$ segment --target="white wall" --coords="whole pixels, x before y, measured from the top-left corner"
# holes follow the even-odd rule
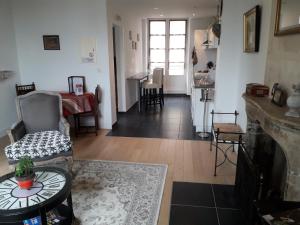
[[[86,76],[87,86],[88,91],[93,91],[98,83],[103,91],[103,96],[101,106],[101,128],[111,128],[112,124],[111,99],[111,88],[108,54],[108,40],[106,0],[28,0],[24,1],[20,0],[13,0],[13,12],[16,37],[21,77],[23,83],[35,82],[38,90],[64,91],[68,91],[67,77],[71,75],[82,75]],[[97,40],[97,62],[94,64],[82,64],[80,58],[80,42],[82,37],[95,37]],[[60,35],[60,39],[61,51],[45,51],[43,48],[42,36],[48,34]]]
[[[16,114],[15,97],[16,97],[15,90],[15,84],[20,81],[17,56],[15,37],[13,26],[13,21],[11,9],[10,4],[10,0],[0,0],[0,28],[1,32],[0,39],[0,70],[9,70],[14,71],[14,75],[10,78],[6,80],[0,80],[0,101],[1,105],[0,110],[0,136],[3,136],[5,134],[5,130],[10,127],[15,122],[17,118]]]
[[[223,8],[222,25],[222,31],[217,61],[216,78],[216,94],[215,111],[228,112],[232,112],[237,109],[240,113],[239,122],[244,130],[246,127],[246,118],[244,101],[241,96],[245,92],[246,84],[253,82],[264,83],[268,46],[269,35],[273,33],[270,31],[272,0],[245,0],[241,1],[231,0],[225,0]],[[243,53],[243,14],[258,4],[262,6],[262,17],[260,41],[260,49],[258,53]]]
[[[135,74],[143,71],[143,66],[142,45],[143,41],[142,30],[142,20],[139,16],[134,13],[134,9],[130,8],[124,7],[123,8],[121,4],[110,1],[108,3],[108,20],[109,42],[109,54],[111,77],[114,82],[113,54],[112,28],[115,24],[120,29],[121,33],[119,41],[121,54],[120,55],[119,64],[120,70],[117,72],[121,72],[118,77],[122,78],[117,82],[121,84],[121,89],[118,84],[118,92],[121,92],[121,98],[118,99],[120,103],[119,106],[119,112],[125,112],[133,106],[137,100],[137,92],[135,82],[127,80],[128,77]],[[129,31],[132,31],[133,40],[137,42],[137,51],[132,49],[132,42],[129,38]],[[115,106],[115,93],[112,93],[112,104]],[[138,43],[137,40],[137,34],[141,35],[140,36],[140,40]],[[113,107],[113,111],[117,110]]]

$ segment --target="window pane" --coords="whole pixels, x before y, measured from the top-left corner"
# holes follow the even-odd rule
[[[170,36],[170,48],[185,48],[185,42],[186,44],[185,36]]]
[[[185,62],[185,50],[170,50],[169,53],[169,61],[172,62]]]
[[[150,69],[149,67],[150,71],[151,75],[152,74],[154,69],[157,68],[164,68],[164,72],[165,70],[165,63],[150,63]]]
[[[150,34],[153,35],[164,35],[166,33],[165,22],[166,21],[150,21]]]
[[[170,34],[186,34],[186,21],[170,21]]]
[[[165,48],[165,36],[150,36],[150,48]]]
[[[150,62],[165,62],[165,50],[150,50]]]
[[[170,63],[169,66],[169,75],[184,75],[184,63]]]

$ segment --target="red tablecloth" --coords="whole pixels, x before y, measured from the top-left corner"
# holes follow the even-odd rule
[[[77,96],[77,95],[69,93],[60,93],[61,97],[62,95],[63,115],[66,117],[70,115],[81,113],[88,112],[92,111],[94,106],[94,101],[95,97],[93,93],[85,93],[82,95]]]

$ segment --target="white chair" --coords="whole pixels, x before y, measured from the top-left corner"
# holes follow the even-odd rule
[[[154,105],[159,104],[161,108],[164,103],[164,99],[163,84],[164,76],[163,78],[164,69],[162,68],[155,68],[153,72],[152,80],[144,81],[142,85],[143,91],[143,101],[145,104],[146,108],[150,105]]]

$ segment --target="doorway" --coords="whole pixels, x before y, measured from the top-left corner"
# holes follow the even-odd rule
[[[176,94],[186,94],[186,63],[187,29],[187,22],[185,19],[177,20],[165,19],[163,20],[149,20],[148,27],[149,34],[148,55],[149,53],[148,62],[148,69],[152,72],[154,68],[161,67],[159,68],[164,68],[165,73],[164,82],[165,93]]]
[[[115,96],[116,112],[119,112],[119,106],[118,89],[118,75],[117,77],[118,73],[117,61],[116,46],[117,48],[116,43],[116,28],[117,27],[113,26],[113,54],[114,70],[115,86]]]
[[[115,101],[116,113],[121,112],[124,110],[125,98],[124,88],[123,87],[125,86],[124,81],[124,76],[122,76],[123,72],[122,65],[122,48],[123,44],[122,39],[122,31],[121,27],[117,25],[113,25],[112,29],[113,39],[113,56],[114,70],[115,90],[114,89],[115,95]]]

